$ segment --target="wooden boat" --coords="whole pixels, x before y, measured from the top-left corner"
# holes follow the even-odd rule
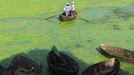
[[[63,12],[63,13],[59,15],[59,20],[64,21],[70,21],[75,19],[77,14],[77,12],[75,11],[70,11],[70,15],[69,16],[65,16],[65,12]]]
[[[61,52],[60,53],[54,45],[52,48],[52,49],[51,53],[50,51],[47,58],[49,69],[49,70],[55,74],[56,75],[77,75],[79,70],[79,66],[77,62],[65,54]]]
[[[10,71],[9,71],[1,65],[0,66],[0,75],[12,75]]]
[[[103,54],[107,56],[114,57],[118,58],[126,62],[130,63],[134,63],[134,51],[125,49],[124,48],[114,47],[109,45],[103,44],[101,44],[100,47],[99,47],[102,53]]]
[[[41,73],[41,65],[38,64],[34,61],[26,57],[19,55],[16,56],[16,58],[15,56],[11,62],[11,64],[9,68],[9,69],[13,74],[14,75],[40,75]]]
[[[114,58],[111,58],[105,61],[103,61],[93,65],[85,70],[82,74],[83,75],[118,75],[118,74],[120,67],[120,63],[118,59]]]

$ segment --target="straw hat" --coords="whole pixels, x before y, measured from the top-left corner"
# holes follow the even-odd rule
[[[76,2],[71,2],[73,4]]]
[[[67,5],[69,5],[68,1],[66,4]]]

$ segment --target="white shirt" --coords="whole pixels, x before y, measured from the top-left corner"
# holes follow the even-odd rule
[[[73,7],[70,9],[75,10],[75,5],[73,3],[71,7]]]
[[[70,11],[71,10],[71,6],[65,6],[64,9],[64,11]]]

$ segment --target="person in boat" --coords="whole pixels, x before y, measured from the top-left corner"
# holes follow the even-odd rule
[[[65,16],[69,16],[70,15],[71,7],[69,3],[66,3],[66,4],[65,8],[64,6]]]
[[[75,3],[73,2],[71,2],[71,12],[74,16],[76,14],[75,5]]]

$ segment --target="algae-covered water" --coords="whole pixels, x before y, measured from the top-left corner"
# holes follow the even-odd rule
[[[52,75],[48,73],[48,67],[47,69],[46,59],[47,53],[51,50],[51,46],[55,45],[58,48],[63,52],[67,54],[74,59],[80,64],[80,71],[79,75],[84,70],[91,65],[104,60],[108,59],[97,51],[98,46],[102,43],[104,43],[125,48],[132,50],[134,50],[134,1],[132,0],[74,0],[76,3],[76,8],[78,12],[78,17],[84,18],[85,19],[89,21],[90,22],[87,22],[79,18],[73,21],[67,22],[60,22],[55,15],[57,15],[62,12],[64,6],[66,2],[66,0],[55,0],[57,1],[51,0],[0,0],[0,63],[6,67],[8,67],[10,63],[11,58],[17,54],[22,54],[22,53],[36,61],[40,63],[43,63],[43,74],[48,75]],[[134,75],[134,65],[129,63],[121,62],[121,69],[119,75]],[[43,20],[50,17],[52,17],[51,16],[55,16],[47,20]]]

